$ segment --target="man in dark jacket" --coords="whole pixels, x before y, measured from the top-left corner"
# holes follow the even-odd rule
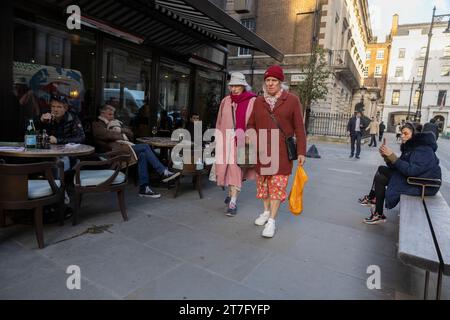
[[[362,133],[365,129],[365,125],[363,120],[361,116],[361,112],[357,111],[356,111],[354,116],[348,121],[347,130],[347,134],[350,136],[351,140],[351,151],[350,158],[352,158],[355,154],[355,156],[358,160],[360,157],[359,157],[361,149],[361,143]],[[355,141],[356,143],[356,155],[355,152]]]
[[[50,102],[51,113],[43,113],[36,122],[36,129],[41,130],[45,129],[49,135],[50,143],[55,144],[80,143],[84,142],[85,136],[81,121],[75,113],[68,111],[69,107],[67,100],[64,96],[52,96]]]
[[[386,127],[383,121],[381,121],[379,125],[379,142],[381,142],[383,137],[384,132],[386,128]]]
[[[437,140],[438,140],[439,134],[439,129],[435,122],[437,121],[433,118],[427,123],[423,126],[422,132],[432,132]]]

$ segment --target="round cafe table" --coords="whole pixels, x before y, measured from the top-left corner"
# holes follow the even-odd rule
[[[34,149],[36,148],[28,149],[23,147],[23,143],[0,142],[0,157],[23,158],[55,158],[67,156],[76,157],[88,155],[95,152],[95,148],[92,146],[82,144],[66,145],[51,145],[49,149]],[[28,177],[25,175],[15,175],[13,176],[6,176],[2,177],[2,182],[3,186],[7,186],[0,193],[0,198],[12,200],[27,194],[28,184]]]
[[[83,156],[91,154],[95,152],[95,148],[93,146],[81,144],[67,145],[50,145],[50,149],[21,148],[24,144],[16,143],[0,143],[0,156],[9,157],[32,158],[48,158],[68,156],[75,157],[79,156]]]

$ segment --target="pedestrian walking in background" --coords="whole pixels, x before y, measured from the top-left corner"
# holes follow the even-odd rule
[[[256,94],[246,90],[250,88],[243,74],[238,72],[231,74],[230,80],[228,84],[230,93],[222,101],[220,106],[215,129],[221,133],[215,135],[221,139],[216,145],[216,157],[218,157],[223,161],[216,161],[216,181],[219,186],[228,187],[228,194],[225,200],[227,207],[227,215],[231,217],[236,215],[237,211],[237,199],[244,179],[256,179],[256,171],[252,168],[242,168],[238,165],[237,158],[237,147],[245,146],[245,132],[249,118],[253,110]],[[234,135],[227,135],[227,130],[234,132]]]
[[[369,131],[371,138],[370,144],[367,146],[372,147],[377,147],[377,141],[376,137],[379,133],[379,124],[377,120],[373,117],[372,117],[369,125],[366,130],[367,131]]]
[[[281,88],[284,80],[284,72],[280,66],[275,65],[268,68],[264,75],[264,95],[257,97],[247,128],[255,129],[258,142],[257,162],[256,169],[258,174],[257,183],[257,198],[263,200],[264,210],[255,221],[256,226],[265,226],[261,236],[269,238],[273,237],[276,229],[275,222],[281,202],[285,201],[289,176],[292,172],[293,160],[289,159],[286,138],[296,136],[295,156],[299,166],[304,165],[306,150],[306,137],[302,113],[302,107],[298,97]],[[271,154],[271,145],[279,145],[278,154]],[[266,150],[262,150],[259,142],[267,137]],[[272,134],[278,134],[278,141],[271,141]],[[263,155],[271,160],[268,164],[261,158]]]
[[[364,125],[361,112],[357,111],[356,111],[353,117],[349,119],[349,121],[347,127],[347,134],[350,136],[351,140],[351,152],[350,157],[351,159],[354,155],[358,159],[360,158],[362,133],[365,128]],[[356,145],[356,155],[355,152],[355,143]]]
[[[401,130],[402,126],[399,122],[395,128],[396,136],[396,141],[399,142],[401,141]]]
[[[379,125],[379,140],[380,144],[382,141],[382,137],[383,139],[384,132],[386,128],[386,127],[383,121],[381,121]]]

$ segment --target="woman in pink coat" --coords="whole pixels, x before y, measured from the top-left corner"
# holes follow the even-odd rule
[[[252,112],[256,95],[246,89],[250,87],[242,73],[236,72],[231,74],[229,85],[230,94],[223,99],[221,103],[216,124],[216,179],[218,185],[224,187],[228,186],[228,195],[225,200],[227,207],[227,215],[231,217],[236,215],[237,211],[237,199],[242,185],[242,181],[246,179],[256,179],[256,172],[252,169],[243,169],[237,165],[237,146],[241,147],[245,147],[245,132],[249,118]]]

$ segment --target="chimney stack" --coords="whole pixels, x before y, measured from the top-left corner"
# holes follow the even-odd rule
[[[391,37],[396,36],[398,31],[399,20],[399,16],[398,14],[394,14],[392,20]]]

